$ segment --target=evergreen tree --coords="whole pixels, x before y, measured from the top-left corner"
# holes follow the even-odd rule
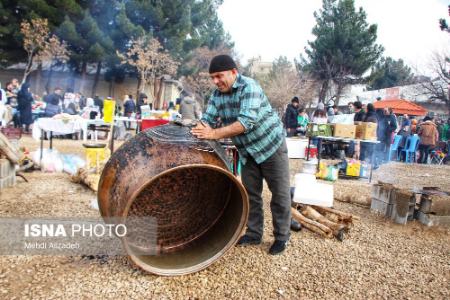
[[[56,27],[60,25],[64,20],[65,16],[69,16],[73,18],[78,18],[82,16],[82,10],[86,5],[86,0],[82,1],[78,0],[50,1],[5,0],[0,1],[0,65],[6,66],[26,60],[27,54],[22,47],[23,41],[23,37],[20,32],[20,26],[21,22],[40,18],[47,19],[51,34]]]
[[[404,85],[412,83],[413,79],[413,75],[410,68],[406,65],[404,63],[402,59],[396,60],[390,57],[383,58],[377,63],[376,63],[371,72],[369,79],[369,90],[374,90],[387,88],[397,86]]]
[[[382,46],[376,44],[377,32],[377,25],[374,24],[370,25],[366,22],[366,12],[361,8],[355,12],[354,0],[323,0],[323,5],[322,9],[314,13],[316,24],[311,32],[317,37],[313,42],[308,42],[309,47],[305,49],[307,59],[302,58],[301,64],[303,69],[310,72],[314,77],[322,82],[322,86],[319,95],[319,101],[323,103],[331,83],[336,84],[337,88],[335,97],[338,104],[340,95],[344,87],[349,84],[359,80],[363,75],[379,58],[383,50]]]

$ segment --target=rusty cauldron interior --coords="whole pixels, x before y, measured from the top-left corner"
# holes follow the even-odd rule
[[[171,124],[158,127],[140,133],[125,143],[113,155],[105,166],[99,185],[99,201],[100,211],[103,217],[122,217],[127,224],[128,234],[122,238],[123,244],[132,261],[146,271],[161,275],[180,275],[192,273],[204,269],[222,256],[235,244],[245,228],[248,215],[248,197],[242,183],[229,171],[222,148],[218,143],[198,140],[190,134],[189,128]],[[150,223],[129,220],[151,219]],[[120,173],[129,175],[121,178]]]

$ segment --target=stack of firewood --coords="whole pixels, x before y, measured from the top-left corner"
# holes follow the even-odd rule
[[[344,240],[344,235],[353,225],[353,220],[359,220],[359,217],[332,208],[317,206],[299,204],[296,208],[292,208],[292,217],[304,227],[326,238],[332,238],[334,237],[340,241]]]

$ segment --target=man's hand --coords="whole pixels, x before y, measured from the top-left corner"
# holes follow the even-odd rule
[[[198,138],[203,139],[208,139],[212,140],[217,139],[215,132],[215,129],[212,128],[207,124],[201,121],[199,121],[196,127],[192,128],[191,133]]]

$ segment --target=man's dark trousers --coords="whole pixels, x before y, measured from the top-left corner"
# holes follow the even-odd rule
[[[289,241],[290,231],[291,209],[290,189],[289,164],[286,142],[283,138],[283,143],[273,155],[260,164],[256,163],[253,158],[248,157],[246,163],[242,169],[242,180],[249,196],[250,208],[246,234],[250,237],[261,239],[263,234],[264,218],[262,193],[263,187],[263,179],[265,179],[272,194],[271,204],[270,204],[272,215],[272,221],[274,229],[274,236],[276,240],[285,241]]]

